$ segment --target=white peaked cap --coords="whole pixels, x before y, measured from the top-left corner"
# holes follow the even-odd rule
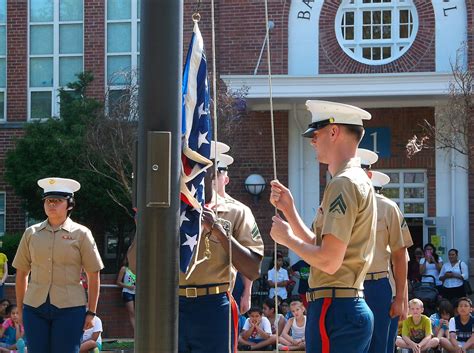
[[[359,157],[361,161],[361,165],[371,166],[372,165],[378,161],[378,155],[374,152],[370,150],[361,148],[357,148],[357,157]]]
[[[219,154],[216,160],[218,170],[219,169],[227,170],[230,165],[234,162],[234,158],[226,154]]]
[[[217,146],[217,155],[219,155],[227,152],[231,149],[230,148],[227,144],[221,142],[211,141],[210,152],[210,159],[215,159],[216,149]]]
[[[61,196],[63,197],[72,196],[75,192],[79,190],[81,186],[80,183],[72,179],[61,178],[55,177],[50,177],[38,180],[37,184],[43,189],[43,198],[49,196]]]
[[[370,171],[371,176],[371,180],[374,187],[379,188],[381,188],[390,182],[390,178],[387,174],[377,171]]]
[[[314,100],[308,100],[306,103],[307,109],[312,113],[312,123],[308,125],[308,129],[302,134],[305,137],[313,138],[314,132],[330,124],[343,124],[363,126],[363,120],[371,120],[371,114],[363,109],[350,105],[328,101]]]

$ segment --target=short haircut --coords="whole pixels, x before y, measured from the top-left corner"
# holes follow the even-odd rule
[[[459,298],[456,302],[456,308],[458,307],[460,302],[462,301],[466,301],[470,306],[472,309],[473,305],[472,300],[470,298],[466,297],[463,297]]]
[[[263,315],[263,311],[260,307],[254,306],[249,309],[248,314],[249,316],[252,313],[256,312],[260,314],[261,315]]]
[[[409,306],[414,304],[416,305],[420,305],[418,306],[424,307],[423,303],[420,299],[416,298],[412,299],[408,302]]]
[[[351,135],[352,135],[359,144],[364,135],[365,131],[363,127],[363,126],[358,125],[344,124],[337,124],[344,126],[345,130]]]
[[[448,253],[449,255],[449,252],[453,251],[453,253],[454,251],[457,256],[458,254],[458,250],[454,248],[453,248],[449,250]]]

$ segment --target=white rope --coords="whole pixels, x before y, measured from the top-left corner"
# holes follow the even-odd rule
[[[275,130],[274,123],[273,98],[272,79],[271,66],[270,43],[270,33],[268,11],[268,0],[265,0],[265,20],[266,30],[267,52],[267,63],[268,77],[269,93],[270,113],[271,127],[272,149],[273,171],[273,175],[274,179],[277,179],[276,158]],[[275,303],[275,317],[274,324],[276,332],[276,352],[279,352],[279,338],[278,323],[277,321],[279,309],[278,311],[277,284],[278,280],[277,261],[277,244],[278,243],[274,242],[274,260],[275,280],[274,284],[275,296],[274,295]],[[275,215],[279,214],[275,206]]]

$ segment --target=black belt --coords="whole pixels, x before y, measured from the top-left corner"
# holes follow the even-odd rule
[[[321,287],[319,288],[310,289],[306,294],[306,298],[308,302],[314,301],[318,299],[325,298],[363,298],[364,294],[362,290],[354,288],[334,287]]]

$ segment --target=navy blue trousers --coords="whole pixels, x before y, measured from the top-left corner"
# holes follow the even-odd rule
[[[388,278],[385,278],[377,280],[369,280],[364,282],[364,294],[368,305],[372,311],[374,316],[374,330],[370,344],[369,353],[379,353],[388,351],[389,339],[389,330],[391,322],[391,319],[389,314],[392,301],[392,290]],[[393,353],[393,344],[391,347]]]
[[[27,340],[29,353],[78,353],[82,336],[86,310],[84,306],[80,306],[60,309],[50,303],[48,297],[48,301],[36,308],[24,304],[23,313],[23,321]]]
[[[386,353],[394,353],[395,347],[395,343],[397,335],[398,329],[399,317],[396,317],[391,319],[389,330],[389,334]]]
[[[178,353],[229,353],[228,342],[229,337],[228,326],[229,300],[227,294],[222,294],[202,296],[194,298],[179,297],[179,332]],[[232,353],[234,350],[234,329],[232,326]]]
[[[309,303],[305,335],[307,353],[367,353],[373,329],[373,315],[363,298],[322,298]]]

